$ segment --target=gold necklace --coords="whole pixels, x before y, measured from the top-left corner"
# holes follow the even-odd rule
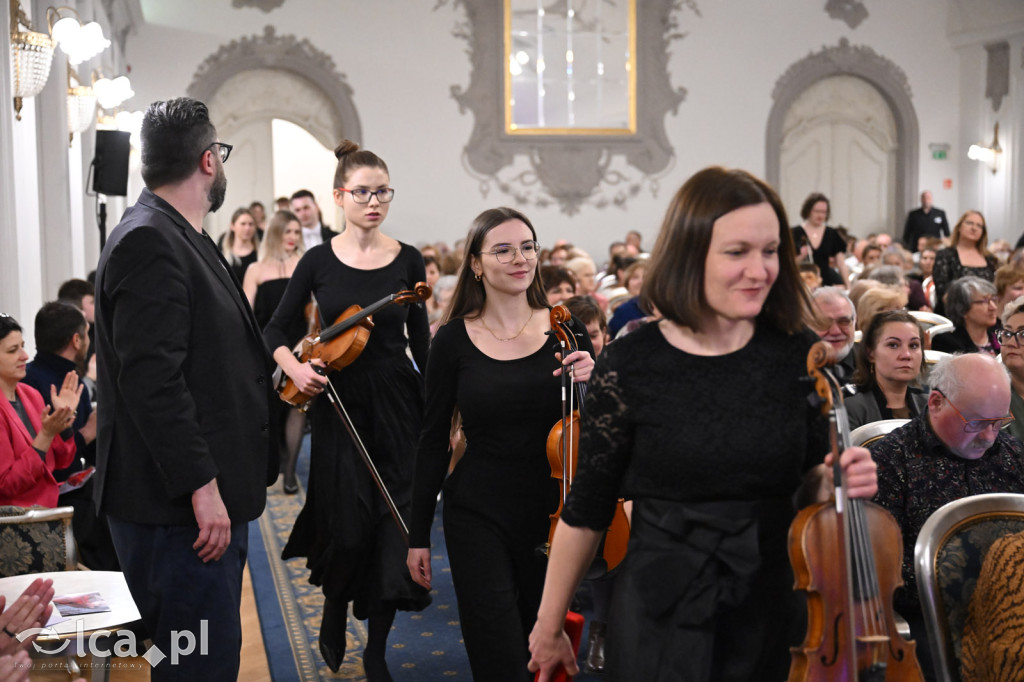
[[[479,318],[486,330],[499,342],[506,342],[511,341],[519,337],[525,330],[535,313],[535,309],[531,309],[531,314],[520,330],[513,336],[506,338],[498,337],[490,328],[486,323],[482,315]]]

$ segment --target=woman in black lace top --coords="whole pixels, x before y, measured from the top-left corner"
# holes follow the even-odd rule
[[[527,637],[535,618],[544,578],[545,559],[538,551],[548,540],[549,516],[557,508],[557,481],[553,479],[545,452],[548,433],[561,417],[561,371],[545,293],[538,271],[536,233],[526,217],[512,208],[488,209],[475,219],[466,241],[466,254],[451,303],[431,345],[426,375],[427,405],[417,458],[407,565],[414,580],[429,590],[431,583],[429,532],[439,490],[444,486],[444,530],[463,635],[474,679],[529,681]],[[582,350],[567,354],[562,362],[573,365],[573,379],[578,383],[587,381],[592,367],[591,345],[583,324],[574,327]],[[455,408],[461,416],[468,447],[448,478],[450,429]]]
[[[548,674],[563,664],[572,674],[577,669],[562,624],[572,594],[621,496],[634,501],[629,549],[617,581],[607,633],[606,672],[612,680],[784,680],[789,666],[789,645],[799,643],[802,615],[788,562],[786,537],[794,512],[794,496],[806,482],[806,498],[825,474],[822,458],[827,448],[823,420],[807,402],[806,355],[816,337],[804,327],[811,310],[807,292],[802,289],[783,207],[773,189],[746,172],[711,168],[699,172],[678,191],[669,208],[644,283],[643,294],[665,319],[644,326],[605,349],[592,376],[581,440],[579,469],[554,538],[541,607],[530,641],[533,668]],[[852,497],[870,497],[876,489],[874,466],[866,449],[853,448],[842,454],[845,481]]]

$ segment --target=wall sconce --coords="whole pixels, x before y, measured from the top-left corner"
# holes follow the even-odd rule
[[[83,25],[77,11],[71,7],[64,6],[56,8],[49,7],[46,14],[51,37],[58,43],[61,49],[67,56],[70,64],[77,65],[94,57],[111,45],[110,40],[103,35],[102,28],[95,20]]]
[[[23,98],[32,97],[39,93],[44,87],[49,74],[55,43],[49,36],[33,31],[31,25],[18,0],[10,0],[11,32],[11,70],[14,105],[17,120],[21,120],[20,112],[23,104]],[[24,26],[27,31],[19,31],[19,25]]]
[[[999,125],[996,121],[994,128],[993,140],[990,146],[972,145],[970,146],[967,154],[970,159],[984,162],[989,167],[994,175],[997,171],[997,163],[998,157],[1002,152],[998,139]]]
[[[97,98],[95,92],[91,86],[81,84],[79,79],[69,64],[68,69],[67,112],[68,116],[69,147],[75,134],[85,132],[92,124],[95,117]]]
[[[129,79],[125,76],[109,79],[94,71],[93,76],[93,86],[99,106],[104,109],[114,109],[135,94],[131,87]]]

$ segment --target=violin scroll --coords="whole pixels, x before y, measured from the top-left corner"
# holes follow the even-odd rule
[[[817,341],[811,348],[807,357],[807,369],[809,376],[815,380],[815,391],[822,400],[821,411],[823,415],[828,416],[834,405],[833,395],[832,391],[833,387],[830,381],[830,376],[826,376],[825,367],[836,365],[837,357],[834,349],[827,341]]]
[[[396,293],[393,302],[401,304],[420,303],[430,298],[432,294],[432,288],[424,282],[419,282],[410,290],[404,290]]]

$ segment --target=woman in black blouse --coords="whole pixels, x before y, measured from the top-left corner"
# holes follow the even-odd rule
[[[444,486],[444,529],[463,634],[474,680],[529,680],[527,638],[535,618],[544,578],[544,557],[537,551],[548,541],[549,515],[557,508],[557,481],[552,478],[545,450],[548,433],[561,417],[561,366],[572,365],[574,382],[586,382],[593,366],[590,343],[584,325],[574,325],[581,350],[560,357],[552,335],[545,290],[538,273],[539,246],[533,226],[523,214],[507,207],[485,210],[474,221],[466,240],[465,255],[454,295],[431,345],[426,377],[427,395],[424,425],[417,457],[407,565],[413,580],[429,590],[431,579],[429,532],[439,490]],[[468,447],[448,478],[450,427],[455,409],[460,415]]]
[[[975,276],[965,276],[954,281],[949,285],[946,297],[946,314],[955,326],[953,331],[936,335],[932,340],[932,349],[948,353],[965,353],[982,352],[998,356],[1000,345],[995,335],[998,316],[998,299],[995,286],[989,281]]]
[[[223,254],[239,283],[243,282],[245,272],[249,265],[256,262],[258,257],[259,238],[256,231],[256,226],[253,216],[247,208],[239,208],[233,213],[229,230],[222,235],[221,247]]]
[[[845,401],[851,429],[882,419],[909,419],[917,416],[927,404],[928,393],[916,385],[924,365],[923,332],[915,317],[902,310],[881,312],[874,316],[857,348],[857,368],[852,379],[858,392]]]
[[[404,562],[407,546],[345,428],[325,398],[314,398],[309,411],[312,431],[309,484],[305,502],[282,554],[285,559],[305,555],[312,584],[322,585],[325,601],[318,646],[329,667],[336,673],[345,654],[347,603],[352,601],[354,617],[369,620],[363,663],[368,680],[391,680],[385,661],[386,641],[397,609],[420,610],[429,604],[429,595],[410,580]],[[338,164],[334,180],[334,202],[345,211],[346,231],[307,251],[296,266],[279,305],[264,333],[275,359],[301,392],[313,397],[322,393],[327,381],[310,363],[301,364],[292,354],[290,330],[314,294],[323,319],[331,325],[352,305],[364,307],[425,280],[424,262],[418,250],[381,232],[394,193],[386,164],[378,156],[345,139],[336,150]],[[357,359],[330,378],[398,508],[409,505],[415,452],[422,413],[422,380],[406,353],[410,352],[419,368],[425,365],[429,335],[426,309],[420,306],[391,305],[375,313],[369,341]]]
[[[990,282],[994,280],[998,261],[987,249],[987,228],[985,219],[979,211],[969,210],[963,214],[952,231],[949,247],[937,251],[933,272],[933,281],[935,286],[936,312],[946,316],[944,297],[953,281],[968,275],[977,276]]]
[[[787,535],[797,491],[810,500],[826,472],[822,459],[828,446],[823,419],[807,402],[806,356],[816,337],[804,324],[812,317],[810,297],[801,284],[782,204],[770,186],[743,171],[707,168],[687,181],[672,200],[655,248],[641,294],[664,316],[660,322],[645,325],[604,349],[591,380],[581,437],[579,469],[553,541],[542,602],[530,640],[531,670],[542,670],[542,682],[561,665],[572,674],[578,669],[562,626],[571,597],[621,496],[634,501],[628,554],[619,568],[607,634],[606,671],[611,680],[784,680],[789,666],[789,646],[799,642],[802,616],[787,555]],[[875,467],[866,449],[850,448],[840,458],[849,495],[869,498],[876,489]]]
[[[850,274],[845,261],[846,241],[835,229],[825,225],[830,216],[830,203],[827,197],[820,193],[811,193],[803,203],[800,215],[804,220],[803,224],[792,228],[793,239],[799,260],[807,260],[816,264],[819,268],[824,284],[848,287]]]

